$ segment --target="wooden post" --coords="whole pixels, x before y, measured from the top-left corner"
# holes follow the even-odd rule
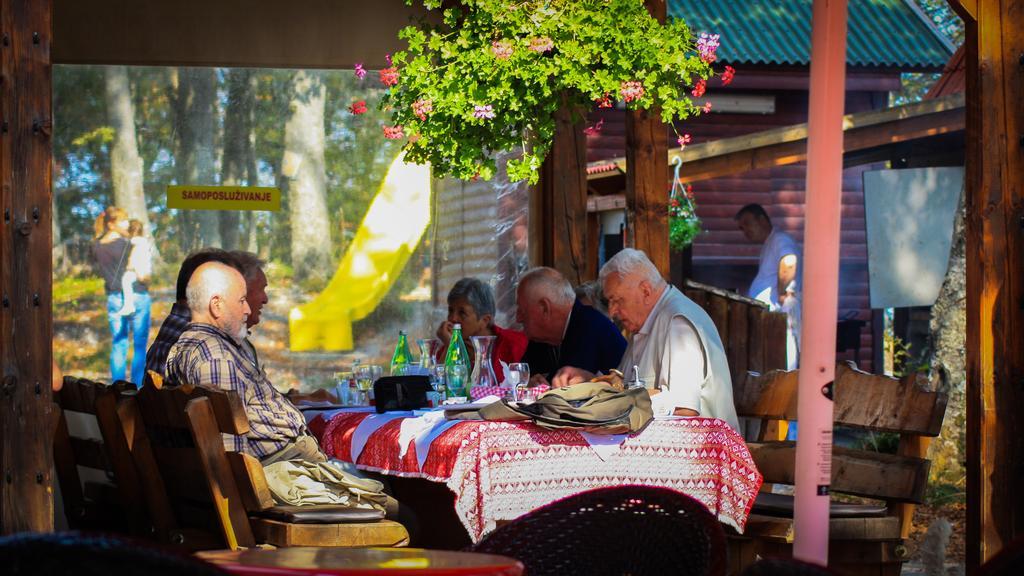
[[[1024,473],[1024,437],[1020,425],[1024,404],[1024,312],[1024,268],[1021,263],[1024,252],[1024,89],[1024,35],[1020,23],[1024,0],[963,0],[950,2],[965,22],[967,75],[966,177],[967,242],[967,456],[967,567],[969,574],[1016,538],[1024,537],[1024,497],[1019,490]]]
[[[52,334],[51,123],[51,0],[0,0],[0,121],[0,206],[3,216],[0,238],[0,290],[3,294],[0,315],[2,378],[0,385],[0,508],[0,533],[53,530],[52,469],[52,444],[53,432],[51,380]]]
[[[832,397],[822,392],[835,378],[835,350],[839,268],[843,147],[842,117],[844,108],[847,8],[846,0],[814,0],[813,5],[808,132],[807,189],[805,236],[803,309],[801,365],[798,376],[798,433],[796,455],[793,558],[824,565],[828,562],[829,515],[833,413]]]
[[[667,129],[661,118],[660,109],[626,111],[626,194],[627,212],[630,216],[632,246],[645,252],[664,278],[669,278],[670,270],[667,205],[669,180],[668,176]],[[666,0],[645,0],[645,5],[653,17],[664,24],[666,17]]]
[[[556,130],[551,150],[542,167],[540,183],[540,209],[541,264],[559,270],[574,286],[594,277],[594,273],[588,270],[593,264],[588,261],[587,255],[588,235],[585,161],[586,141],[582,131],[582,123],[574,123],[571,110],[565,106],[556,113]]]

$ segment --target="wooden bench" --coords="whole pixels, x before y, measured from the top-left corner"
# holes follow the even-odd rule
[[[70,529],[99,530],[149,537],[151,529],[145,510],[140,483],[120,422],[119,410],[123,409],[122,393],[135,387],[129,383],[121,382],[111,385],[69,375],[64,377],[61,390],[55,393],[53,456],[65,512]]]
[[[404,546],[408,541],[408,533],[402,525],[382,518],[383,514],[376,511],[344,509],[334,506],[281,507],[274,504],[261,463],[249,455],[225,451],[222,434],[245,435],[250,429],[241,400],[234,392],[189,386],[159,389],[147,383],[133,399],[140,425],[133,437],[133,450],[141,473],[162,477],[164,501],[154,515],[172,543],[195,549],[252,547],[258,543],[276,546]],[[161,490],[153,490],[152,498],[159,500]]]
[[[833,499],[829,525],[829,566],[842,575],[899,575],[906,552],[903,542],[909,534],[915,504],[922,503],[927,485],[930,462],[925,458],[930,437],[939,433],[947,401],[946,394],[925,389],[914,374],[901,380],[860,372],[850,363],[837,366],[833,392],[835,425],[857,429],[899,434],[897,454],[888,454],[862,449],[833,447],[831,492],[871,499],[869,503],[844,503]],[[754,507],[743,536],[732,538],[731,564],[739,570],[756,556],[790,556],[793,537],[793,497],[765,492],[774,486],[794,484],[795,443],[770,439],[771,422],[797,419],[797,371],[777,371],[762,375],[750,373],[741,388],[734,392],[738,415],[762,420],[762,441],[747,444],[766,484]]]

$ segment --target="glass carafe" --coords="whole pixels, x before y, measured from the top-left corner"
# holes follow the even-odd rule
[[[492,358],[493,348],[496,338],[495,336],[472,336],[471,339],[475,354],[475,358],[471,381],[473,387],[481,386],[486,387],[497,387],[499,383],[493,370],[491,358]]]
[[[441,341],[436,338],[420,338],[416,340],[419,351],[419,367],[423,369],[423,373],[429,373],[430,369],[436,364],[435,356],[435,352]]]

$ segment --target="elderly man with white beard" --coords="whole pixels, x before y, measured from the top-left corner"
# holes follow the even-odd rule
[[[236,269],[219,262],[208,262],[196,269],[188,283],[186,294],[192,320],[169,352],[165,370],[167,386],[188,384],[235,391],[242,400],[250,425],[250,432],[244,437],[225,437],[226,449],[249,454],[257,458],[265,465],[281,460],[301,459],[312,462],[322,462],[326,460],[315,439],[308,434],[303,416],[288,399],[274,388],[257,361],[252,348],[246,341],[248,329],[247,323],[251,310],[247,300],[247,282]]]

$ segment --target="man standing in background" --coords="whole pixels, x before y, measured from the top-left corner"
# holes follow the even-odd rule
[[[774,228],[764,208],[758,204],[748,204],[740,209],[735,217],[738,226],[748,240],[762,245],[757,274],[747,292],[748,296],[768,304],[772,311],[784,311],[787,315],[787,368],[791,370],[798,367],[800,319],[801,314],[799,298],[800,288],[800,247],[790,235]]]

